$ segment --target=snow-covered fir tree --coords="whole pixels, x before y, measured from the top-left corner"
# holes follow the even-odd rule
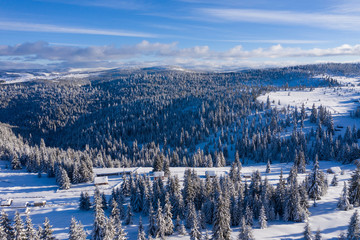
[[[11,221],[9,218],[8,214],[3,210],[1,213],[0,222],[0,224],[3,228],[4,232],[6,235],[8,239],[14,239],[14,230],[12,226]]]
[[[260,212],[259,220],[260,228],[262,229],[267,228],[267,219],[266,215],[265,208],[266,207],[262,206]]]
[[[86,210],[84,211],[90,210],[91,204],[90,200],[90,196],[89,196],[88,192],[81,192],[79,203],[79,209],[82,210]]]
[[[161,239],[165,239],[166,235],[166,225],[163,212],[162,213],[162,209],[161,205],[160,200],[158,200],[158,204],[156,216],[156,227],[157,225],[156,233],[156,237]]]
[[[173,219],[172,212],[172,207],[169,198],[169,194],[167,193],[165,197],[164,215],[165,229],[165,233],[167,236],[172,235],[174,231],[174,227],[172,217]]]
[[[126,216],[124,224],[126,225],[130,225],[133,224],[133,218],[134,214],[133,214],[131,205],[129,203],[127,206]]]
[[[316,200],[322,199],[320,197],[325,195],[327,191],[327,185],[325,179],[326,178],[325,174],[321,171],[320,170],[317,155],[315,158],[313,169],[311,174],[309,175],[307,183],[307,190],[309,198]]]
[[[244,217],[243,217],[240,223],[240,228],[238,238],[238,240],[255,240],[253,236],[252,230],[251,226],[247,225]]]
[[[353,206],[354,205],[350,204],[348,195],[348,189],[346,185],[346,182],[344,182],[344,186],[341,195],[337,204],[337,207],[341,210],[347,211],[353,208]]]
[[[216,206],[215,211],[215,216],[213,228],[213,239],[216,240],[228,240],[231,238],[230,217],[229,206],[229,202],[226,195],[219,195]]]
[[[271,171],[271,167],[270,160],[268,160],[266,168],[266,173],[270,173]]]
[[[360,205],[360,166],[357,166],[356,170],[354,172],[351,177],[349,184],[349,202],[355,206],[356,207]]]
[[[57,172],[58,176],[56,177],[57,181],[58,184],[60,189],[68,190],[71,186],[70,180],[67,173],[65,169],[61,167],[58,168],[60,168]]]
[[[23,240],[27,239],[26,235],[25,234],[24,225],[19,213],[17,212],[15,213],[14,224],[14,239],[17,240]]]
[[[69,230],[69,240],[85,240],[87,236],[85,231],[81,223],[76,220],[75,217],[72,217],[71,220],[71,222]]]
[[[156,237],[157,229],[156,220],[156,218],[157,220],[156,215],[153,209],[152,204],[150,204],[149,215],[149,222],[148,229],[147,231],[150,236],[155,237]]]
[[[198,219],[196,219],[198,218],[194,219],[193,224],[191,228],[190,236],[190,240],[201,240],[201,236],[202,236],[200,231],[199,222],[198,224]]]
[[[91,239],[94,240],[102,240],[105,235],[106,221],[106,217],[104,213],[104,211],[102,207],[102,198],[101,200],[100,196],[95,196],[95,207],[94,205],[95,211],[95,217],[92,230]]]
[[[52,225],[50,225],[50,222],[48,218],[46,217],[45,216],[45,220],[43,224],[43,228],[40,236],[40,239],[45,240],[55,240],[55,236],[54,238],[53,233]]]
[[[356,210],[352,216],[350,220],[350,222],[348,227],[346,239],[352,240],[359,239],[360,239],[360,224],[358,211]]]
[[[143,225],[142,221],[142,217],[140,215],[139,220],[138,229],[137,240],[146,240],[146,236]]]
[[[37,234],[37,232],[34,227],[32,221],[32,220],[29,214],[26,215],[25,228],[25,234],[29,240],[36,240],[40,237]]]
[[[322,240],[323,239],[321,233],[320,229],[318,229],[315,234],[315,236],[314,240]]]
[[[314,240],[314,239],[309,223],[309,221],[307,221],[304,228],[304,239],[307,240]]]
[[[338,186],[338,179],[336,174],[335,173],[331,181],[331,186]]]

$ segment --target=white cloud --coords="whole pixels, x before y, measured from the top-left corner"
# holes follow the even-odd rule
[[[297,47],[285,47],[279,44],[266,48],[259,48],[248,50],[239,45],[224,51],[217,51],[213,50],[208,46],[196,46],[188,48],[179,48],[176,42],[166,43],[143,41],[138,44],[118,47],[112,45],[100,46],[90,46],[86,47],[78,46],[62,46],[54,45],[44,42],[25,43],[11,46],[7,45],[0,45],[0,58],[10,61],[13,59],[24,59],[23,62],[37,64],[46,62],[55,67],[114,67],[122,65],[182,65],[188,67],[205,66],[212,67],[216,66],[221,67],[242,66],[246,65],[251,66],[263,64],[272,65],[303,61],[305,58],[308,62],[323,61],[337,57],[341,57],[349,59],[360,56],[360,44],[356,45],[350,45],[346,44],[331,48],[317,48],[305,49]],[[16,60],[17,68],[21,60]],[[8,62],[6,66],[10,66]]]
[[[360,16],[353,14],[317,13],[309,13],[289,11],[264,10],[254,9],[232,9],[204,8],[198,10],[209,18],[215,18],[222,21],[243,22],[270,24],[297,25],[304,25],[314,27],[323,27],[333,29],[337,29],[358,31],[360,24]]]
[[[80,28],[61,26],[46,24],[27,23],[23,22],[0,21],[0,30],[20,31],[33,32],[39,32],[62,33],[78,34],[99,35],[115,36],[126,37],[130,37],[151,38],[159,37],[154,34],[138,32],[132,32],[120,30],[106,30],[100,29]]]

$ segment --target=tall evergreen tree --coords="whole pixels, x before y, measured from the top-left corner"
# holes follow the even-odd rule
[[[50,225],[50,222],[48,218],[46,217],[45,216],[45,220],[43,224],[43,228],[40,236],[41,240],[55,240],[55,237],[53,235],[52,225]]]
[[[201,236],[202,236],[200,231],[199,228],[199,224],[197,219],[194,219],[193,223],[193,227],[192,225],[190,235],[190,240],[201,240]]]
[[[213,228],[213,240],[230,240],[231,236],[230,221],[229,202],[226,198],[226,196],[219,195],[215,211],[215,218]]]
[[[157,226],[156,237],[162,239],[162,240],[165,239],[166,233],[165,223],[164,216],[162,212],[162,210],[160,200],[158,200],[158,204],[156,216],[156,224]]]
[[[130,204],[128,204],[127,207],[127,209],[125,221],[125,225],[128,225],[133,224],[133,215],[134,215],[132,211],[132,208]]]
[[[247,225],[246,226],[245,218],[243,217],[240,224],[240,229],[238,237],[238,240],[255,240],[252,233],[252,229],[251,226]]]
[[[349,185],[349,202],[355,206],[356,207],[360,205],[360,166],[357,166],[357,167],[354,173],[352,174]]]
[[[311,230],[309,223],[309,221],[307,221],[305,225],[304,232],[304,239],[307,240],[314,240]]]
[[[353,206],[354,205],[350,204],[348,197],[348,190],[346,184],[346,182],[344,182],[344,186],[342,192],[342,193],[337,204],[337,207],[341,210],[347,211],[353,208]]]
[[[102,201],[100,197],[101,196],[95,196],[95,207],[94,205],[95,211],[95,217],[93,225],[93,228],[91,236],[92,236],[91,239],[94,240],[102,240],[105,235],[106,219],[104,212],[104,211],[102,208]]]
[[[85,193],[81,192],[79,203],[79,209],[82,210],[86,210],[84,211],[90,210],[91,205],[90,198],[89,194],[86,191]]]
[[[150,236],[155,237],[157,232],[156,217],[155,213],[153,209],[152,204],[150,204],[149,214],[149,218],[148,233]]]
[[[14,239],[14,230],[11,224],[11,220],[9,219],[8,214],[4,211],[2,211],[0,219],[0,224],[3,228],[6,235],[9,240],[12,239]]]
[[[172,207],[169,198],[169,194],[167,193],[165,198],[164,215],[165,229],[165,233],[168,237],[168,235],[172,235],[174,231],[174,227],[172,219]]]
[[[14,239],[17,240],[23,240],[27,239],[26,235],[25,234],[24,225],[19,213],[17,212],[15,213],[14,224]]]
[[[29,215],[27,214],[26,218],[25,227],[25,234],[29,240],[37,240],[39,236],[37,235],[37,231],[35,230],[33,225],[32,222],[32,221]]]
[[[348,225],[347,238],[349,240],[356,240],[360,239],[360,227],[359,216],[358,211],[355,211],[350,220],[349,227]]]
[[[86,232],[85,232],[83,227],[81,223],[81,222],[76,221],[76,220],[73,216],[71,219],[71,222],[69,230],[69,240],[85,240],[86,238]]]
[[[318,160],[316,156],[314,163],[314,166],[311,174],[309,175],[308,180],[307,188],[308,194],[311,199],[317,200],[321,199],[321,196],[325,195],[325,194],[327,190],[327,185],[325,181],[325,174],[321,171],[320,170]]]
[[[267,228],[267,219],[265,211],[265,207],[263,206],[262,205],[260,212],[259,220],[260,228],[262,229]]]
[[[146,236],[143,225],[141,216],[140,215],[139,222],[138,231],[137,240],[146,240]]]

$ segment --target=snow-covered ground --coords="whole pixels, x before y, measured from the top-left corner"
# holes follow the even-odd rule
[[[336,87],[331,87],[307,88],[303,90],[285,90],[268,93],[257,98],[259,101],[266,102],[268,97],[269,97],[273,107],[277,107],[279,109],[289,106],[292,108],[297,106],[299,111],[303,103],[309,114],[314,103],[317,108],[321,105],[327,108],[332,114],[335,126],[343,126],[342,133],[345,131],[346,127],[355,125],[359,128],[360,124],[360,119],[352,118],[350,116],[350,112],[356,110],[357,107],[360,107],[360,77],[355,78],[337,77],[331,76],[343,85],[342,86]]]
[[[45,216],[49,218],[51,223],[54,227],[54,233],[58,239],[68,239],[67,235],[71,217],[74,216],[83,223],[86,230],[90,235],[93,221],[93,211],[82,211],[78,210],[78,201],[81,191],[87,191],[92,195],[95,188],[92,183],[86,183],[73,185],[69,190],[58,190],[55,179],[46,177],[38,178],[37,174],[29,173],[24,170],[13,171],[6,168],[7,162],[0,161],[0,198],[5,199],[12,198],[16,203],[23,202],[29,202],[47,200],[46,207],[30,207],[30,214],[35,225],[43,224]],[[341,192],[343,186],[343,182],[350,179],[351,173],[355,166],[353,165],[342,165],[340,166],[344,171],[344,175],[338,175],[339,185],[335,187],[330,186],[327,194],[322,199],[318,201],[318,207],[310,207],[311,215],[309,220],[313,231],[320,229],[324,239],[336,239],[341,232],[346,230],[349,220],[354,211],[340,211],[336,209],[336,204]],[[269,222],[269,227],[266,229],[259,229],[255,222],[254,231],[255,239],[301,239],[304,226],[304,223],[298,223],[278,221]],[[249,175],[255,170],[259,170],[263,177],[267,176],[270,183],[277,184],[281,168],[284,172],[286,177],[292,165],[292,164],[278,163],[271,166],[271,173],[267,174],[265,172],[266,165],[258,164],[248,166],[244,166],[242,171],[243,175]],[[109,197],[111,190],[122,182],[122,176],[109,176],[109,185],[100,186],[100,190],[104,192]],[[135,214],[134,224],[129,226],[123,226],[128,233],[129,239],[136,239],[138,219],[139,214]],[[136,168],[120,168],[118,169],[95,169],[95,173],[130,171]],[[180,167],[178,168],[170,168],[172,175],[178,175],[182,181],[185,169]],[[339,166],[338,163],[330,162],[320,162],[321,169],[325,170],[333,166]],[[229,167],[222,168],[210,168],[220,175],[229,173]],[[207,168],[193,168],[200,177],[205,177],[205,171],[210,170]],[[151,168],[138,168],[138,174],[146,174],[153,169]],[[170,239],[189,239],[189,236],[180,236],[176,234],[167,238]],[[232,236],[235,240],[238,234],[239,228],[232,228]],[[3,207],[10,215],[14,215],[14,210],[10,207]],[[147,218],[143,218],[145,229],[148,222]],[[329,174],[328,179],[330,183],[333,175]],[[306,167],[309,172],[312,166],[310,165]],[[305,175],[301,174],[298,178],[303,179]],[[211,226],[208,226],[208,230],[211,230]]]

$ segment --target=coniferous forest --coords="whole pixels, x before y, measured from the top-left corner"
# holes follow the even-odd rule
[[[330,187],[338,184],[336,177],[328,180],[323,171],[319,170],[319,162],[331,160],[343,164],[349,164],[360,157],[359,139],[360,131],[356,126],[346,126],[343,134],[337,133],[332,114],[325,106],[314,104],[311,109],[304,107],[282,106],[268,98],[265,102],[257,101],[258,96],[274,91],[311,89],[325,87],[335,91],[341,84],[329,75],[351,76],[360,74],[359,64],[319,64],[312,65],[222,73],[168,70],[155,68],[124,70],[117,69],[105,71],[85,79],[69,79],[62,81],[36,80],[24,83],[0,84],[0,160],[7,161],[10,170],[25,169],[29,172],[56,179],[59,189],[66,190],[77,184],[94,181],[94,168],[152,167],[154,172],[163,170],[168,179],[150,180],[148,176],[134,174],[123,178],[122,184],[107,196],[97,188],[94,192],[82,192],[79,198],[79,210],[94,212],[94,221],[91,234],[86,233],[81,223],[73,217],[69,229],[69,239],[129,239],[123,226],[139,222],[137,239],[165,239],[175,233],[190,235],[190,239],[230,239],[233,227],[239,228],[238,239],[253,239],[252,227],[268,228],[268,222],[280,220],[287,222],[306,222],[310,213],[308,209],[324,196]],[[0,239],[54,239],[49,219],[45,219],[43,226],[34,227],[28,215],[25,224],[18,214],[11,221],[5,211],[0,218]],[[348,183],[339,195],[338,209],[344,212],[360,205],[360,168],[356,169]],[[272,185],[259,171],[255,171],[245,180],[241,172],[243,167],[252,163],[261,163],[267,166],[266,172],[270,174],[273,163],[292,163],[292,168],[285,178],[281,172],[277,185]],[[193,167],[213,168],[230,166],[229,175],[200,178]],[[358,213],[354,212],[344,239],[358,239],[360,233],[356,230],[359,224]],[[170,174],[170,167],[185,167],[184,180]],[[304,239],[321,239],[321,232],[313,236],[308,223],[304,230]],[[298,174],[306,174],[305,179],[298,180]],[[134,214],[141,215],[141,219],[134,219]],[[349,113],[349,117],[356,118],[357,114]],[[304,130],[304,125],[311,126],[310,130]],[[146,224],[142,224],[142,218],[147,219]],[[310,164],[312,171],[305,171]],[[326,73],[329,77],[318,77]]]

